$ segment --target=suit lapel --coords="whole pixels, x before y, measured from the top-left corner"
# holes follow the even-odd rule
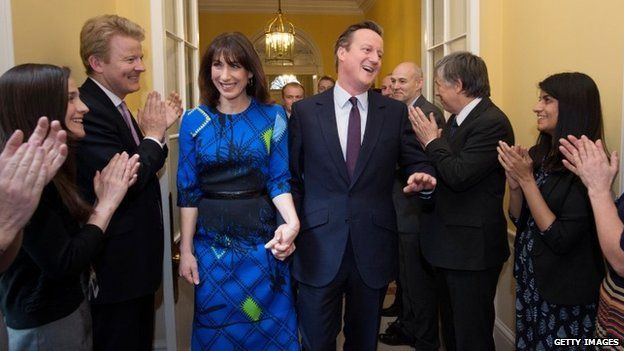
[[[347,170],[346,163],[343,156],[337,129],[336,117],[333,100],[333,94],[325,94],[327,98],[320,100],[317,104],[317,116],[322,136],[325,142],[331,158],[337,169],[339,174],[348,185],[349,182],[348,172]]]
[[[131,150],[137,147],[131,132],[126,123],[121,113],[102,89],[88,77],[81,87],[81,89],[88,93],[106,109],[106,115],[115,123],[122,134],[122,136],[127,147]],[[132,117],[132,122],[139,136],[139,140],[143,140],[143,135],[135,119]]]
[[[351,187],[355,184],[367,165],[368,161],[371,156],[379,138],[385,116],[384,110],[385,105],[381,100],[381,95],[373,94],[369,92],[368,95],[368,107],[367,118],[363,140],[351,183]]]

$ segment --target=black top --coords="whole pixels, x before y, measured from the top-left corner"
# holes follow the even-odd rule
[[[23,244],[15,260],[5,273],[0,275],[0,305],[8,326],[15,329],[21,329],[37,327],[65,317],[77,309],[85,297],[81,285],[81,274],[89,268],[91,258],[100,250],[104,234],[98,226],[88,224],[81,228],[76,220],[71,217],[54,185],[50,184],[44,189],[40,203],[31,220],[24,230]]]

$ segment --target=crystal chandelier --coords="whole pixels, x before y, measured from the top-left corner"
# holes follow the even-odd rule
[[[295,29],[293,24],[283,19],[281,8],[281,0],[278,0],[278,10],[275,18],[269,22],[265,29],[265,45],[266,62],[270,64],[281,65],[294,65],[293,53]]]

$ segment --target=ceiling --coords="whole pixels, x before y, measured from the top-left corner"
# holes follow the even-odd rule
[[[346,15],[363,15],[365,11],[371,8],[376,0],[283,0],[281,3],[282,11],[286,14],[323,14]],[[226,13],[236,12],[245,13],[276,13],[278,5],[278,0],[198,0],[199,9],[201,12]]]

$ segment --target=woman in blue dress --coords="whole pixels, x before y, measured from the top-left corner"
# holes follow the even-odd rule
[[[299,350],[296,318],[288,266],[283,260],[295,251],[294,240],[299,230],[299,224],[289,186],[287,117],[282,107],[271,104],[261,62],[251,43],[243,34],[237,33],[223,33],[214,39],[202,59],[199,81],[203,104],[184,114],[180,130],[180,152],[177,178],[178,190],[178,205],[181,209],[181,256],[179,274],[196,287],[192,343],[192,350]]]
[[[540,133],[536,144],[528,151],[520,146],[510,146],[501,141],[498,150],[500,163],[505,167],[510,194],[509,212],[517,227],[515,246],[514,274],[516,281],[516,350],[558,350],[555,339],[572,339],[591,338],[594,333],[599,287],[605,271],[593,219],[592,209],[586,188],[579,177],[567,170],[562,162],[563,157],[559,149],[559,138],[571,135],[579,137],[583,134],[594,140],[602,138],[602,116],[599,93],[596,85],[590,77],[582,73],[559,73],[548,77],[539,84],[540,91],[538,101],[533,110],[537,117],[537,128]],[[570,346],[565,350],[587,350],[591,347],[582,345]]]

